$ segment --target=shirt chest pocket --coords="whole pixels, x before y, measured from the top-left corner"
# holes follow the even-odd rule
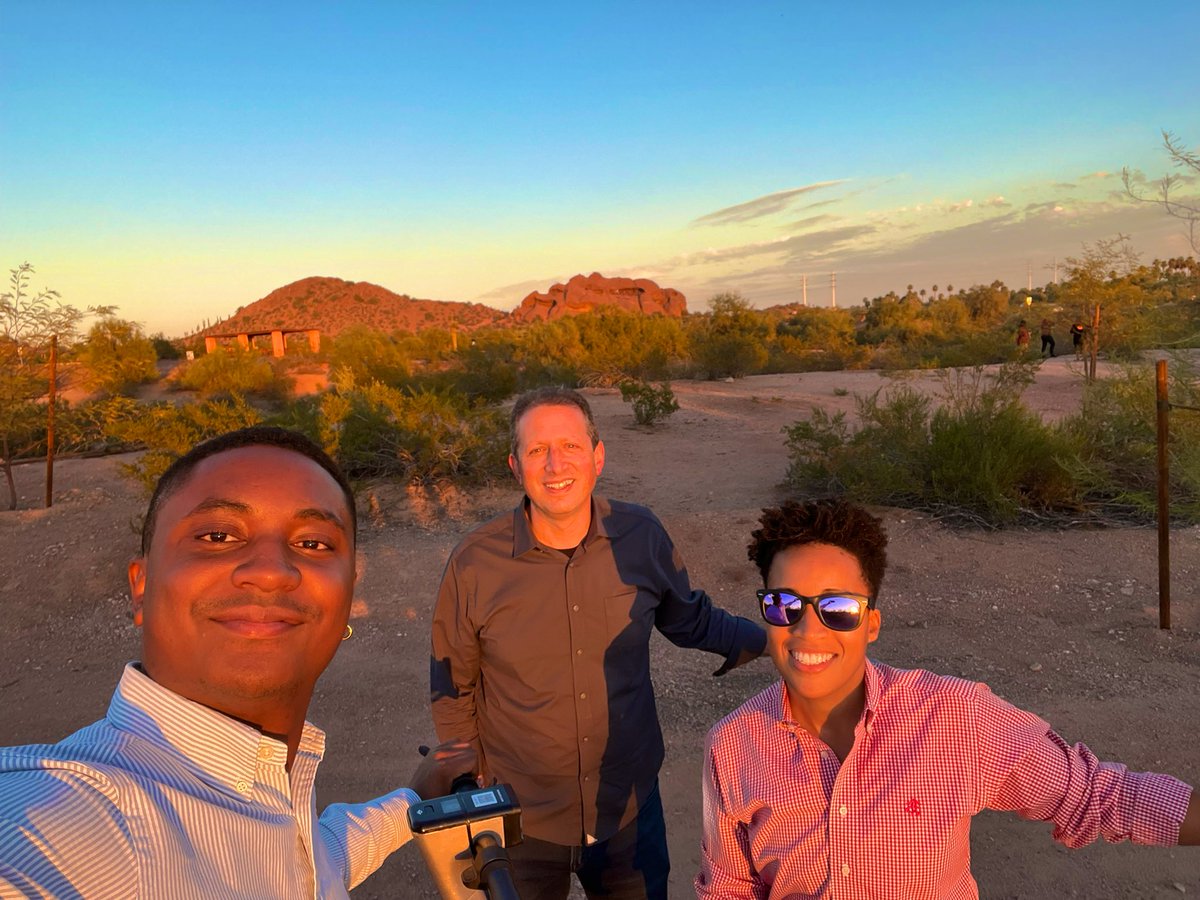
[[[657,598],[647,591],[640,590],[636,587],[629,587],[604,597],[605,630],[609,645],[621,645],[628,642],[634,647],[639,640],[644,646],[653,628]]]

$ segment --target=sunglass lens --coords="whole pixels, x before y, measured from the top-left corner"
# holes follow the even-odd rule
[[[819,602],[820,617],[825,625],[832,630],[845,631],[851,631],[857,628],[860,623],[862,614],[862,605],[858,600],[848,597],[830,596],[822,598]]]
[[[769,624],[779,626],[788,626],[793,620],[789,616],[789,611],[787,605],[789,601],[795,599],[790,596],[776,592],[770,592],[765,595],[762,600],[763,617]]]

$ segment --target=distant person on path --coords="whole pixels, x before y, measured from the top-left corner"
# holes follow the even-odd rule
[[[141,554],[128,565],[134,624],[142,628],[142,661],[127,664],[105,717],[56,744],[0,748],[0,897],[109,898],[343,898],[409,839],[407,808],[418,799],[447,794],[455,776],[475,770],[475,754],[466,744],[441,746],[422,762],[405,788],[364,804],[329,806],[317,819],[313,784],[325,747],[324,734],[304,719],[315,683],[351,630],[348,619],[356,577],[354,497],[346,478],[326,454],[304,436],[281,429],[255,426],[196,445],[159,479],[144,520]]]
[[[1024,352],[1028,350],[1030,339],[1030,333],[1025,320],[1023,318],[1018,324],[1018,328],[1016,338],[1016,344],[1018,351]]]
[[[1049,318],[1043,318],[1040,325],[1041,331],[1041,354],[1044,356],[1055,357],[1055,340],[1052,333],[1053,325]]]
[[[523,843],[508,850],[522,900],[567,898],[573,871],[590,898],[666,898],[669,866],[664,816],[656,779],[665,755],[649,668],[649,642],[654,628],[678,646],[708,650],[725,658],[717,676],[762,654],[766,638],[760,625],[716,608],[707,594],[691,587],[686,568],[663,526],[647,508],[594,495],[593,490],[606,458],[587,399],[565,388],[545,388],[520,396],[512,410],[510,468],[525,492],[517,507],[472,531],[452,552],[443,575],[433,619],[431,677],[433,719],[442,740],[469,740],[477,746],[484,776],[512,784],[522,806]]]
[[[1083,323],[1077,321],[1071,326],[1070,330],[1075,356],[1080,357],[1083,353],[1083,339],[1085,334],[1086,328]]]
[[[1073,849],[1100,838],[1163,846],[1200,843],[1200,800],[1191,787],[1167,775],[1129,772],[1124,765],[1100,762],[1084,744],[1068,745],[1046,722],[995,697],[984,684],[917,670],[902,670],[869,661],[866,648],[880,635],[881,615],[876,606],[887,562],[882,522],[861,508],[842,501],[810,501],[764,510],[748,549],[764,580],[758,603],[768,627],[768,651],[783,678],[721,720],[709,733],[705,752],[701,868],[695,882],[699,898],[867,897],[978,898],[970,867],[970,824],[982,809],[1013,811],[1028,819],[1052,822],[1054,839]]]

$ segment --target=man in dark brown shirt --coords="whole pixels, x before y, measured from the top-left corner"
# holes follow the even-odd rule
[[[669,863],[657,776],[664,754],[649,668],[649,638],[654,627],[675,644],[715,652],[726,658],[717,675],[762,654],[766,638],[759,625],[716,608],[704,592],[691,589],[685,567],[661,523],[647,508],[592,496],[605,457],[587,401],[574,391],[554,387],[525,394],[513,406],[510,466],[526,492],[517,508],[475,529],[452,553],[444,573],[433,621],[431,675],[433,717],[439,736],[474,742],[486,777],[512,784],[523,809],[524,843],[509,850],[523,900],[567,897],[573,870],[590,898],[666,898]]]

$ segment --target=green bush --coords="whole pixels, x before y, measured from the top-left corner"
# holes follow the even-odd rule
[[[468,406],[462,399],[430,392],[410,393],[375,382],[361,388],[346,376],[337,381],[335,390],[320,397],[319,439],[352,478],[395,477],[408,481],[431,481],[446,479],[462,482],[481,482],[500,476],[506,471],[508,428],[506,417],[494,408]]]
[[[270,359],[253,350],[231,349],[223,348],[185,364],[178,378],[178,385],[183,389],[197,391],[204,398],[240,396],[255,396],[279,402],[286,398],[290,390],[289,379],[277,372]]]
[[[957,372],[945,381],[939,409],[928,397],[903,384],[856,400],[860,426],[852,431],[843,412],[833,416],[816,409],[810,420],[784,428],[790,461],[788,481],[804,492],[849,494],[859,501],[931,510],[993,525],[1010,524],[1023,514],[1074,513],[1081,509],[1083,492],[1071,474],[1079,448],[1071,433],[1046,425],[1020,403],[1020,393],[1031,375],[1030,365],[1012,365],[993,375]]]
[[[154,381],[159,377],[156,364],[158,356],[153,342],[146,337],[137,323],[105,315],[93,325],[78,351],[79,358],[86,370],[89,384],[107,394],[126,394],[138,385]]]
[[[1086,490],[1090,500],[1111,516],[1153,522],[1157,506],[1157,447],[1155,373],[1151,365],[1127,366],[1118,376],[1099,380],[1086,387],[1081,412],[1065,421],[1063,427],[1071,434],[1080,448],[1073,475]],[[1169,460],[1170,500],[1173,516],[1188,522],[1200,520],[1200,413],[1181,408],[1170,416]],[[1174,405],[1200,409],[1200,394],[1195,367],[1186,359],[1178,358],[1170,362],[1169,400]]]
[[[620,384],[620,391],[624,402],[633,404],[635,422],[640,425],[652,426],[671,415],[680,408],[669,383],[664,382],[658,387],[639,381],[627,381]]]
[[[338,334],[327,346],[326,352],[331,368],[344,368],[350,370],[358,381],[363,383],[375,380],[395,386],[405,384],[410,374],[410,365],[408,356],[403,348],[389,336],[363,325],[355,325]]]
[[[121,466],[123,470],[140,482],[149,492],[169,465],[199,442],[223,433],[260,423],[264,416],[237,395],[229,398],[180,405],[160,403],[139,406],[135,415],[130,416],[120,411],[109,422],[106,432],[107,439],[127,445],[144,446],[146,451],[137,462]]]

